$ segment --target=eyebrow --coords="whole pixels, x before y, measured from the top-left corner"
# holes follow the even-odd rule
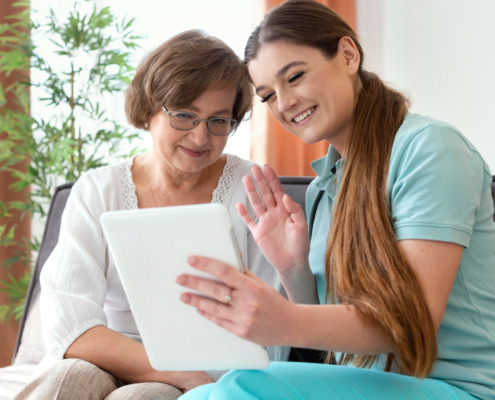
[[[306,64],[305,62],[301,61],[294,61],[289,63],[276,72],[275,77],[278,78],[284,74],[291,68],[295,66]],[[261,86],[256,87],[256,94],[258,94],[261,90],[265,89],[265,86],[261,85]]]
[[[226,109],[223,109],[219,110],[215,110],[211,115],[232,114],[232,110]],[[202,110],[200,110],[196,107],[192,105],[191,105],[187,107],[184,107],[188,109],[194,113],[198,114]]]

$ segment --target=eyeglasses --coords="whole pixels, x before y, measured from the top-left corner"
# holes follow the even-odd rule
[[[200,124],[201,121],[206,121],[208,132],[213,135],[222,136],[228,136],[237,126],[237,122],[235,119],[227,118],[221,118],[217,117],[206,119],[199,118],[196,114],[183,111],[169,111],[163,106],[163,110],[170,118],[170,125],[177,130],[185,131],[193,129]]]

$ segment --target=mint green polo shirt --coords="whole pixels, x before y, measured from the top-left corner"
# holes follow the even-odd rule
[[[431,376],[458,387],[475,396],[484,399],[495,399],[495,224],[493,220],[493,203],[490,186],[492,178],[489,168],[473,145],[455,128],[443,122],[419,115],[408,114],[396,135],[390,159],[387,192],[393,225],[398,240],[409,239],[421,239],[453,242],[465,247],[459,268],[438,334],[438,357]],[[316,279],[320,302],[324,303],[326,288],[324,258],[333,207],[340,183],[340,176],[344,162],[331,145],[327,156],[313,162],[312,167],[318,175],[308,188],[306,201],[307,215],[310,216],[317,193],[323,190],[323,195],[317,206],[311,241],[310,264]]]

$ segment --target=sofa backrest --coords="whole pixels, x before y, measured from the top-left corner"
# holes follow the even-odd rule
[[[495,209],[495,175],[493,176],[492,177],[492,182],[491,187],[492,195],[494,206]],[[494,222],[495,220],[495,212],[494,214]]]

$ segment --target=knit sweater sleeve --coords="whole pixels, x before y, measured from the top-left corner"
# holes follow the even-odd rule
[[[107,324],[104,307],[107,284],[106,276],[108,267],[108,257],[107,248],[99,222],[100,214],[112,206],[112,198],[119,197],[114,194],[118,191],[110,176],[112,171],[107,168],[96,175],[89,173],[78,180],[73,187],[62,217],[59,241],[43,268],[40,279],[43,335],[48,354],[55,358],[62,359],[68,347],[83,333],[93,327]]]

